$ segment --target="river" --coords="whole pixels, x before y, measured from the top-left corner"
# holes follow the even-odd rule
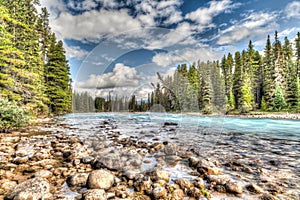
[[[149,112],[136,114],[126,113],[106,113],[84,114],[69,114],[58,118],[61,124],[66,124],[72,128],[64,131],[68,133],[76,134],[83,138],[84,141],[89,141],[95,139],[94,135],[99,135],[99,125],[105,121],[110,120],[115,126],[113,132],[119,132],[123,138],[133,138],[137,141],[145,141],[149,143],[160,142],[166,142],[173,143],[186,150],[194,153],[195,155],[217,161],[223,169],[223,174],[228,174],[235,179],[238,177],[243,184],[251,183],[272,182],[280,184],[287,189],[288,193],[300,197],[300,120],[294,120],[256,119],[234,118],[230,118],[222,116],[213,117],[207,116],[199,116],[180,114],[154,113]],[[172,178],[184,177],[192,179],[191,170],[183,161],[176,165],[172,165],[164,164],[165,170],[172,172]],[[229,161],[235,161],[240,162],[251,169],[251,173],[246,173],[228,166]],[[151,161],[143,164],[141,170],[145,170],[157,165],[157,156],[148,154],[147,153],[146,158]],[[108,132],[103,129],[100,134],[104,137]],[[163,126],[167,122],[175,122],[170,126]],[[216,194],[217,199],[221,199],[222,194]],[[249,199],[254,198],[245,196],[244,199]]]

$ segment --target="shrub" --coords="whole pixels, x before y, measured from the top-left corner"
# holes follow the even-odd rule
[[[28,123],[29,117],[26,112],[23,108],[17,105],[18,104],[13,101],[10,101],[7,99],[0,97],[0,131],[3,132],[7,132],[11,130],[13,128],[20,127],[25,125]]]

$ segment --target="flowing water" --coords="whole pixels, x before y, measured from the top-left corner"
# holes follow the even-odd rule
[[[300,120],[294,120],[252,119],[238,118],[197,116],[181,114],[153,113],[132,114],[130,113],[97,113],[95,114],[69,114],[60,118],[61,123],[69,125],[73,128],[67,132],[74,134],[75,133],[84,138],[92,137],[100,131],[98,127],[104,120],[111,120],[116,126],[115,132],[120,132],[121,137],[130,137],[140,141],[152,142],[157,141],[161,142],[166,141],[173,143],[188,150],[192,150],[197,155],[211,159],[218,160],[223,163],[229,160],[241,160],[249,166],[255,166],[255,170],[259,171],[259,174],[243,173],[233,171],[225,167],[223,173],[240,178],[244,183],[251,182],[269,181],[280,182],[284,187],[289,188],[298,195],[300,190],[299,184],[300,180]],[[184,177],[188,177],[189,167],[178,165],[174,167],[166,167],[166,170],[173,172],[173,178]],[[143,164],[142,168],[150,168],[156,165],[156,160],[149,155],[145,157],[151,161],[149,164]],[[175,122],[178,126],[163,126],[166,122]]]

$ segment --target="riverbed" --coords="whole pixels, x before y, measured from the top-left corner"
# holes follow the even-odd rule
[[[0,152],[1,161],[0,176],[0,197],[22,198],[29,194],[21,190],[29,192],[32,197],[49,199],[88,199],[98,197],[102,199],[202,199],[224,200],[253,199],[271,200],[281,199],[296,200],[300,199],[300,120],[253,119],[219,116],[202,116],[148,112],[150,113],[106,113],[70,114],[58,117],[53,120],[9,134],[0,134],[1,147]],[[42,182],[45,186],[36,191],[36,182]],[[105,184],[111,178],[110,187],[102,187],[97,183]],[[96,186],[92,184],[93,177],[97,177]],[[102,180],[99,174],[103,173],[107,175]]]

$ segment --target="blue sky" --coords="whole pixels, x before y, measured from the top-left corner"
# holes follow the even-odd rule
[[[219,59],[225,54],[247,48],[248,41],[252,40],[256,49],[262,52],[268,33],[272,38],[276,29],[281,39],[286,35],[292,42],[300,28],[300,1],[286,0],[253,0],[249,1],[227,0],[216,0],[212,1],[198,0],[71,0],[41,0],[42,6],[46,6],[51,13],[50,24],[57,37],[65,42],[65,46],[71,69],[71,75],[74,82],[74,88],[83,91],[88,91],[98,96],[105,96],[109,91],[128,96],[134,93],[140,97],[145,97],[152,89],[151,82],[157,82],[156,71],[164,75],[172,74],[178,63],[191,63],[199,60],[203,61]]]

